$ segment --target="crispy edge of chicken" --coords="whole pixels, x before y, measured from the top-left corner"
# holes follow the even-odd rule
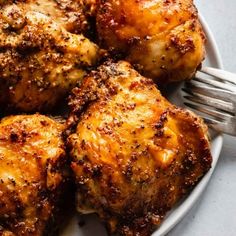
[[[56,19],[55,8],[49,4],[53,0],[41,0],[39,1],[18,1],[17,4],[4,4],[0,10],[0,85],[3,84],[0,88],[0,93],[5,95],[0,97],[0,104],[2,108],[27,112],[42,111],[49,111],[55,107],[67,94],[70,90],[79,83],[90,67],[95,66],[100,56],[99,47],[83,36],[71,33],[67,29],[61,19],[63,15],[60,11],[56,11],[59,15],[57,21]],[[45,6],[39,5],[48,2],[49,6]],[[38,6],[34,6],[35,3],[39,2]]]
[[[103,1],[97,1],[96,21],[97,25],[97,34],[101,46],[107,49],[115,54],[120,53],[122,57],[129,61],[139,72],[145,76],[155,79],[157,83],[161,85],[172,82],[188,79],[192,77],[196,70],[200,65],[205,56],[205,36],[201,25],[198,18],[197,10],[192,0],[175,0],[165,1],[143,0],[139,1],[133,0],[107,0]]]
[[[77,210],[83,213],[96,212],[105,223],[110,233],[117,233],[128,236],[133,235],[147,236],[160,224],[168,211],[186,194],[192,189],[210,168],[212,160],[209,144],[207,128],[201,119],[191,112],[174,106],[162,97],[152,80],[142,77],[127,62],[121,61],[117,63],[108,63],[99,67],[97,71],[92,72],[85,80],[81,87],[74,89],[70,100],[71,114],[67,122],[68,126],[73,130],[68,139],[68,144],[72,161],[71,165],[76,179],[77,189]]]
[[[92,15],[93,9],[96,6],[95,1],[97,0],[55,0],[13,0],[6,1],[0,1],[0,6],[4,6],[10,4],[16,4],[25,10],[30,11],[36,11],[46,15],[50,17],[53,21],[58,23],[64,28],[71,33],[80,34],[82,33],[87,34],[90,29],[91,29],[89,16]]]
[[[58,228],[58,224],[57,219],[59,219],[61,213],[59,207],[63,205],[66,198],[63,198],[64,192],[68,185],[68,174],[66,168],[67,159],[62,134],[65,126],[43,115],[36,114],[34,115],[26,115],[10,116],[2,119],[0,123],[0,235],[7,236],[37,236],[48,235]]]

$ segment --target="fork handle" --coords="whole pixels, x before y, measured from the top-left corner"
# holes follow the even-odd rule
[[[236,84],[236,74],[234,73],[230,73],[232,72],[225,71],[221,69],[218,69],[210,67],[203,67],[200,71],[209,75],[214,76],[222,80],[225,80],[232,83]]]

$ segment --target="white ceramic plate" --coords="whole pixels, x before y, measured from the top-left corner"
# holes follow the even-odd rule
[[[180,202],[166,217],[161,225],[151,236],[160,236],[164,235],[172,229],[185,215],[191,208],[201,195],[205,188],[214,170],[219,157],[220,152],[222,147],[223,139],[222,135],[215,135],[211,141],[211,148],[213,159],[212,168],[204,177],[187,197]],[[79,227],[79,217],[74,216],[61,235],[62,236],[107,236],[106,231],[102,225],[99,222],[98,218],[95,216],[84,216],[85,225],[83,227]],[[223,67],[219,52],[213,36],[207,24],[204,19],[200,17],[203,27],[207,37],[206,53],[206,59],[203,64],[206,65],[217,68],[221,68]],[[182,99],[180,88],[170,95],[168,99],[177,105],[183,106]]]

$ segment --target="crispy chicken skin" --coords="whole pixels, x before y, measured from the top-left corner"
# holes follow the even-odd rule
[[[83,0],[55,0],[57,1],[51,0],[10,0],[6,1],[0,1],[0,6],[11,4],[17,4],[21,8],[27,11],[36,11],[46,15],[50,17],[54,21],[58,23],[64,27],[67,31],[74,33],[82,33],[88,29],[88,23],[86,15],[87,10]]]
[[[34,115],[26,115],[10,116],[1,120],[0,125],[0,235],[7,236],[36,236],[49,235],[49,231],[54,229],[53,224],[58,213],[58,205],[64,188],[66,187],[66,174],[64,174],[64,168],[66,161],[66,157],[62,137],[63,125],[47,117],[38,114]]]
[[[96,12],[97,33],[101,46],[117,54],[120,54],[130,62],[144,75],[154,79],[160,84],[187,79],[192,76],[204,58],[205,51],[204,46],[205,37],[198,19],[197,11],[192,0],[136,0],[101,0],[97,2]]]
[[[77,205],[78,211],[83,213],[96,212],[106,224],[110,233],[117,233],[128,236],[135,235],[149,236],[154,228],[160,224],[165,215],[181,197],[192,189],[211,166],[212,157],[210,153],[207,128],[200,118],[191,112],[174,106],[167,101],[160,93],[152,81],[140,75],[126,62],[121,61],[117,63],[108,63],[99,67],[97,71],[92,72],[85,80],[81,87],[74,89],[70,99],[71,113],[67,123],[72,133],[67,140],[72,160],[72,168],[74,172],[78,189]]]
[[[54,107],[83,77],[86,73],[86,69],[96,64],[99,54],[99,50],[96,45],[80,34],[74,34],[83,30],[87,24],[83,16],[80,12],[79,1],[74,1],[66,0],[62,1],[44,0],[0,1],[0,93],[5,95],[0,97],[0,106],[19,110],[27,112],[38,111],[47,111]]]

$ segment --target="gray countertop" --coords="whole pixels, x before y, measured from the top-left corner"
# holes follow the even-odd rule
[[[224,142],[219,161],[210,181],[207,188],[198,202],[185,217],[167,236],[236,236],[236,138],[228,136],[224,136]],[[236,0],[196,0],[195,2],[200,12],[206,20],[215,38],[222,58],[225,69],[236,73]]]

